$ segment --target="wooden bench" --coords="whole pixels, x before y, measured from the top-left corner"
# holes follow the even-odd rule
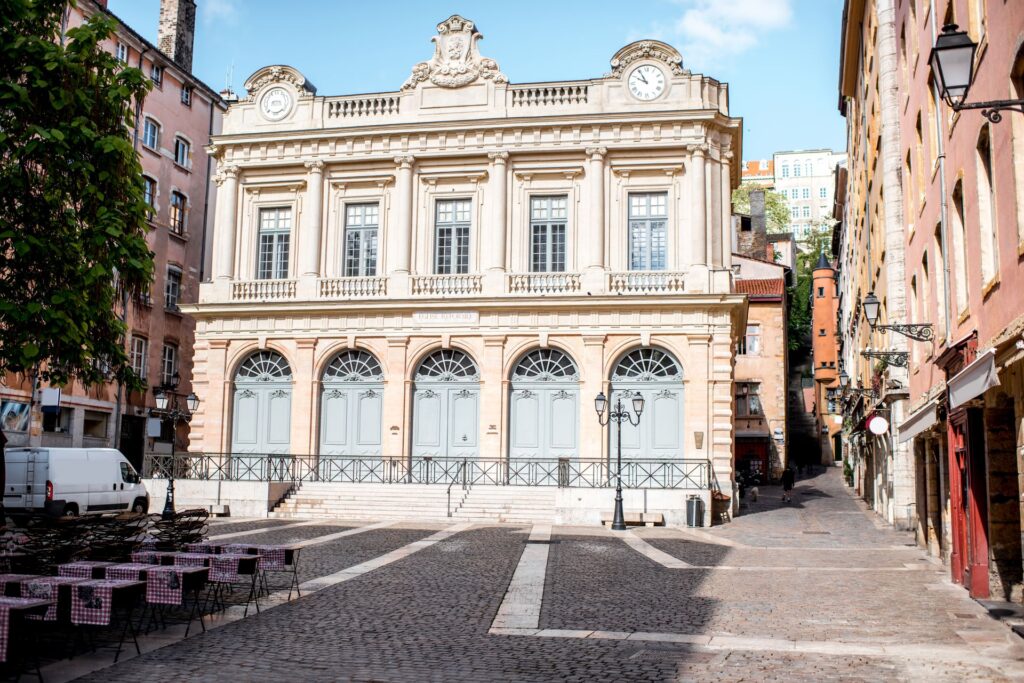
[[[640,512],[624,512],[624,519],[627,526],[645,526],[649,527],[665,525],[664,516],[662,513]],[[611,524],[613,520],[613,513],[602,513],[602,524],[606,526]]]

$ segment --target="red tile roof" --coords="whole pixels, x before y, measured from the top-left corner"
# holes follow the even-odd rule
[[[735,282],[735,288],[737,293],[744,293],[753,298],[774,298],[783,296],[785,289],[784,279],[774,278],[772,279],[737,279]]]

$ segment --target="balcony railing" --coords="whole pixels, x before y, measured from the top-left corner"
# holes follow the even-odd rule
[[[477,274],[446,274],[442,275],[416,275],[412,277],[412,295],[417,296],[459,296],[476,295],[482,293],[482,276]]]
[[[362,118],[395,115],[399,114],[401,101],[401,97],[398,93],[391,95],[369,96],[352,96],[327,99],[327,118]]]
[[[242,453],[179,453],[175,454],[146,454],[144,462],[144,477],[165,478],[172,473],[178,479],[223,481],[376,483],[448,485],[454,483],[487,485],[548,486],[564,488],[610,488],[616,485],[615,465],[604,461],[585,461],[571,458],[490,460],[421,457],[407,458],[391,458],[376,456],[262,454]],[[625,460],[622,464],[622,485],[626,488],[675,489],[707,489],[710,484],[710,464],[706,459],[682,459],[675,460]]]
[[[269,280],[237,281],[232,283],[231,298],[235,301],[254,301],[287,300],[294,299],[296,295],[297,280],[289,280],[273,279]]]
[[[683,293],[685,289],[685,272],[658,271],[626,271],[608,273],[608,293],[613,294]]]
[[[588,100],[588,85],[557,84],[540,86],[510,86],[509,91],[512,108],[521,108],[581,104],[586,104]]]
[[[570,294],[579,292],[581,288],[581,279],[579,273],[527,273],[523,274],[509,274],[508,279],[508,294]]]
[[[382,297],[387,295],[387,276],[374,276],[372,277],[351,277],[320,279],[319,284],[319,292],[321,297],[325,299],[349,299]]]

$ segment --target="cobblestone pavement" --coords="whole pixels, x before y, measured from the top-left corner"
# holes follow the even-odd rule
[[[210,535],[248,531],[281,526],[289,524],[295,524],[294,520],[272,519],[253,519],[255,520],[237,521],[239,522],[231,521],[209,520],[208,526]]]
[[[633,681],[748,680],[783,681],[882,680],[1024,680],[1024,642],[991,618],[960,589],[949,584],[944,569],[926,560],[902,533],[880,527],[844,487],[836,470],[797,483],[797,503],[783,506],[770,486],[731,524],[707,530],[648,528],[631,532],[656,549],[652,560],[604,529],[555,527],[541,575],[544,587],[537,628],[506,636],[488,633],[511,582],[523,555],[530,528],[510,526],[476,527],[440,540],[429,538],[438,526],[397,524],[310,546],[303,550],[302,579],[329,575],[401,548],[416,548],[417,552],[301,598],[92,673],[83,680],[108,681],[273,679],[383,681]],[[345,527],[327,524],[272,531],[252,537],[268,543],[335,533]],[[694,566],[670,569],[658,551]]]

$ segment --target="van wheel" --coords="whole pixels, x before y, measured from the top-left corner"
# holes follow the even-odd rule
[[[75,517],[79,516],[79,510],[77,505],[73,504],[70,504],[65,507],[63,514],[68,517]]]
[[[132,506],[132,512],[144,514],[148,511],[148,505],[146,500],[142,498],[137,498]]]

